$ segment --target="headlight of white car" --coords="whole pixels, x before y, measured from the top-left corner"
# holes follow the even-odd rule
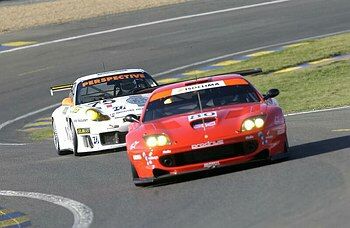
[[[95,109],[89,109],[86,111],[86,115],[90,120],[95,121],[105,121],[110,120],[110,117],[106,115],[104,115],[99,111]]]

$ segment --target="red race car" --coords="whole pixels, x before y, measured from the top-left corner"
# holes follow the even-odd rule
[[[236,74],[228,74],[166,85],[156,89],[150,96],[143,110],[140,120],[131,115],[126,116],[125,121],[133,122],[129,127],[129,132],[126,137],[127,152],[131,165],[134,184],[138,186],[150,184],[165,177],[224,166],[245,163],[257,159],[267,159],[280,158],[287,154],[288,146],[285,119],[281,109],[273,98],[279,94],[278,89],[270,89],[266,95],[262,95],[245,79],[241,76]]]

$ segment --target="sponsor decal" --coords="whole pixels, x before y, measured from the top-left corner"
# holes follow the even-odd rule
[[[90,132],[90,128],[77,128],[77,133],[80,134],[89,134]]]
[[[141,160],[142,158],[143,157],[139,154],[135,155],[133,155],[133,160]]]
[[[139,141],[136,141],[132,143],[130,147],[130,150],[134,150],[139,143]]]
[[[188,116],[188,121],[192,122],[193,121],[200,119],[213,117],[217,117],[217,112],[215,111],[210,112],[200,113]]]
[[[79,111],[81,108],[77,106],[75,106],[71,109],[71,113],[75,113],[79,112]]]
[[[116,112],[123,110],[127,109],[126,108],[125,106],[117,106],[112,109]]]
[[[204,124],[202,123],[194,125],[193,128],[197,130],[197,129],[204,128],[204,126],[207,127],[212,127],[216,125],[216,122],[215,121],[211,121],[211,122],[204,123]]]
[[[204,168],[214,168],[220,165],[220,162],[218,161],[212,161],[214,162],[209,162],[204,164]]]
[[[144,152],[143,151],[142,155],[145,160],[148,166],[149,165],[153,165],[153,160],[156,160],[160,157],[156,156],[153,156],[153,152],[148,153],[148,155]]]
[[[210,141],[203,143],[202,143],[191,145],[191,147],[193,150],[203,148],[209,147],[216,146],[224,144],[224,141],[222,140],[218,140],[216,141]]]
[[[170,154],[171,152],[171,150],[167,149],[169,150],[163,150],[162,153],[165,154]]]
[[[67,111],[68,111],[69,107],[65,107],[62,112],[63,115],[66,115]]]
[[[82,84],[83,87],[96,85],[99,84],[108,82],[113,81],[128,79],[136,79],[145,78],[145,75],[142,73],[134,73],[132,74],[122,74],[113,76],[109,76],[93,79],[85,81]]]
[[[143,107],[145,104],[148,98],[140,95],[141,96],[132,96],[130,97],[125,101],[131,104],[135,104],[139,106],[139,107]]]
[[[210,82],[198,84],[182,87],[173,89],[171,95],[176,95],[185,93],[190,92],[202,90],[213,88],[226,86],[225,82],[223,81],[216,81],[214,82]]]
[[[94,145],[97,144],[99,144],[99,137],[97,136],[92,136],[92,141]]]
[[[79,122],[79,123],[88,121],[88,119],[76,119],[72,122]]]
[[[252,135],[248,135],[250,136],[246,136],[245,139],[245,140],[249,140],[254,138],[254,136]]]
[[[262,145],[266,145],[268,143],[266,138],[264,134],[261,132],[260,133],[259,131],[258,136],[261,140]]]

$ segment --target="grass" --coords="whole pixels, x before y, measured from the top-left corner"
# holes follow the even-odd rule
[[[52,138],[53,132],[51,127],[46,127],[42,128],[36,128],[38,129],[33,128],[29,129],[23,129],[18,131],[20,131],[25,132],[31,140],[36,141],[41,141],[47,139]]]

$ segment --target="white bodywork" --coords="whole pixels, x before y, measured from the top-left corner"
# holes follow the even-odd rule
[[[74,151],[74,145],[73,134],[76,133],[77,142],[76,153],[81,153],[90,152],[113,149],[123,147],[125,146],[125,136],[128,130],[129,122],[124,122],[123,118],[129,114],[141,115],[142,109],[150,94],[135,94],[137,95],[124,96],[91,102],[78,105],[67,106],[63,105],[59,107],[53,112],[52,117],[57,142],[55,142],[56,149],[63,151]],[[74,95],[75,85],[83,81],[106,76],[139,72],[144,72],[143,70],[137,69],[135,70],[127,70],[106,72],[80,78],[73,84],[72,91]],[[86,111],[90,109],[95,109],[99,111],[110,118],[109,120],[99,121],[94,121],[88,118]],[[107,137],[111,140],[114,136],[115,143],[107,142],[102,136],[107,134],[105,133],[111,133]]]

